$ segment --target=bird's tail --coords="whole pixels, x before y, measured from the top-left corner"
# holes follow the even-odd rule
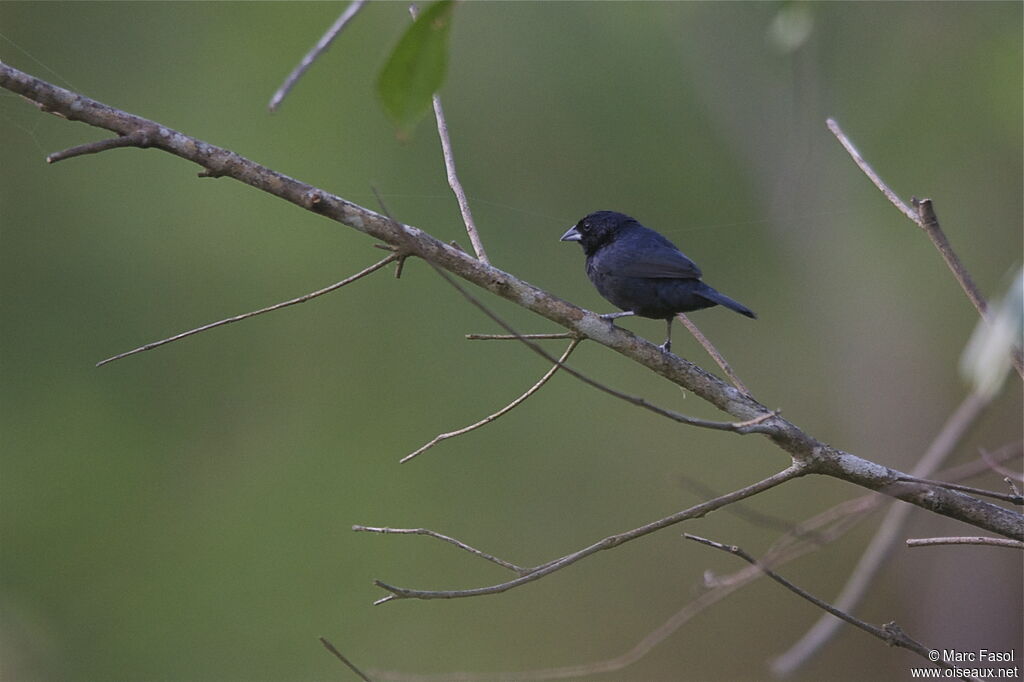
[[[712,288],[706,285],[704,290],[700,292],[701,296],[712,302],[723,306],[743,315],[753,319],[757,318],[756,314],[751,310],[745,306]]]

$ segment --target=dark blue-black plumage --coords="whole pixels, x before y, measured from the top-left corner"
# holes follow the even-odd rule
[[[614,211],[599,211],[587,215],[561,237],[561,241],[579,241],[586,256],[586,271],[589,278],[603,297],[624,311],[604,316],[610,318],[630,315],[667,320],[669,337],[663,346],[666,351],[670,350],[671,322],[676,313],[687,312],[720,305],[751,318],[757,318],[751,310],[702,282],[700,269],[673,244],[660,234],[644,226],[629,216]]]

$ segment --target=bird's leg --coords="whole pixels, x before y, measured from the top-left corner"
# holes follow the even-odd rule
[[[667,353],[671,353],[671,334],[673,317],[667,318],[667,336],[666,340],[659,348]]]

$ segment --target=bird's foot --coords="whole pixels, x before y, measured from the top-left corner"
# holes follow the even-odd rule
[[[658,346],[659,350],[660,350],[666,353],[671,353],[671,342],[667,341],[662,344]]]

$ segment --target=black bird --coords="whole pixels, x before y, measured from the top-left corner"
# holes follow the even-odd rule
[[[598,211],[588,215],[563,234],[560,241],[579,241],[586,256],[586,271],[589,278],[603,297],[624,311],[601,316],[607,320],[630,315],[666,320],[668,336],[661,348],[667,352],[671,350],[671,323],[675,314],[721,305],[748,317],[757,319],[753,311],[702,282],[700,269],[669,240],[630,217],[614,211]]]

